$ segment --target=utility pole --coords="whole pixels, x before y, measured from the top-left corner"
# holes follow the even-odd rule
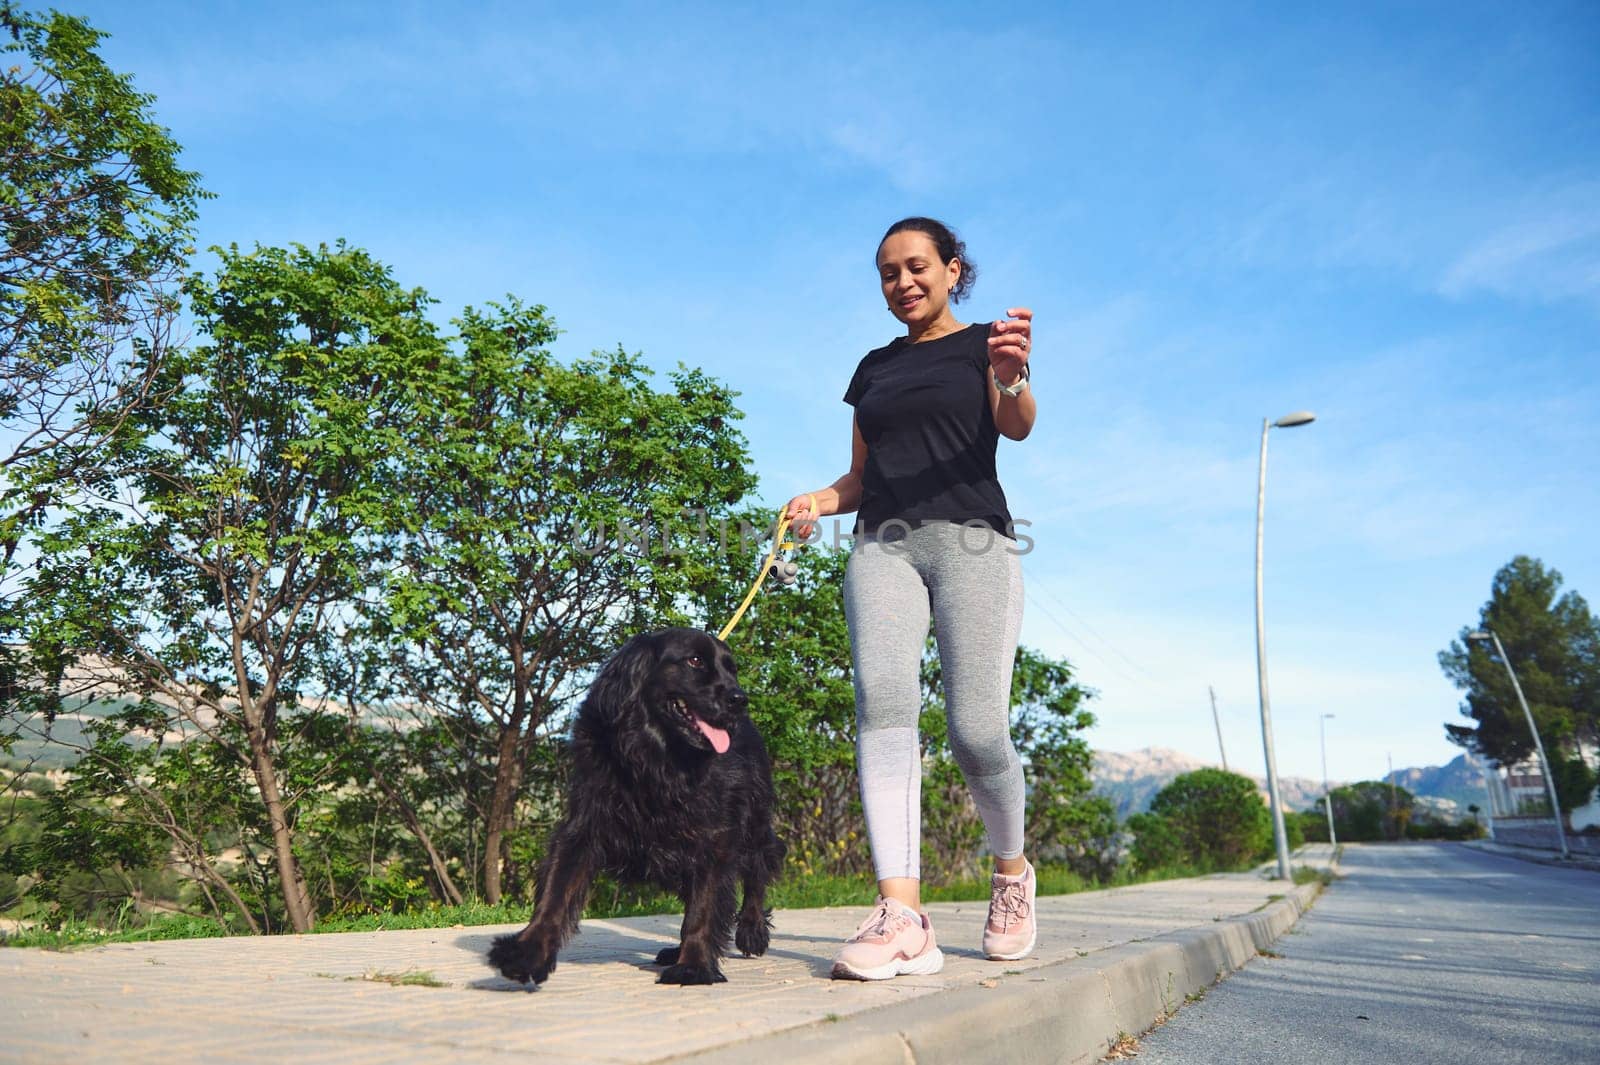
[[[1391,798],[1390,805],[1390,818],[1395,827],[1398,840],[1399,828],[1397,813],[1397,794],[1392,761],[1392,752],[1386,753],[1388,768],[1388,781],[1390,785]]]
[[[1325,724],[1326,720],[1335,716],[1330,713],[1322,713],[1319,719],[1319,731],[1321,739],[1322,770],[1324,789],[1324,801],[1327,818],[1330,845],[1337,847],[1334,817],[1331,802],[1331,792],[1327,770]]]
[[[1225,772],[1229,770],[1218,714],[1214,688],[1208,685],[1213,716],[1223,768]]]

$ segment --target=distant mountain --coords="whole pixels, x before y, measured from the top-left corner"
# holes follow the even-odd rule
[[[1397,769],[1393,781],[1419,798],[1437,800],[1426,805],[1463,816],[1469,805],[1485,806],[1487,801],[1482,772],[1462,754],[1443,766]]]
[[[1096,792],[1109,797],[1116,805],[1119,818],[1147,810],[1154,797],[1164,786],[1181,773],[1219,765],[1170,749],[1153,747],[1131,752],[1094,751],[1093,778]],[[1395,782],[1417,796],[1419,804],[1448,816],[1462,816],[1468,804],[1484,804],[1482,779],[1463,754],[1444,766],[1401,769],[1395,771]],[[1322,781],[1282,775],[1278,778],[1286,810],[1310,810],[1322,795]],[[1264,798],[1267,792],[1264,777],[1245,773],[1256,782]],[[1333,781],[1331,786],[1338,787],[1343,781]]]
[[[1175,750],[1151,747],[1127,753],[1094,750],[1092,776],[1095,792],[1109,798],[1115,803],[1119,819],[1147,810],[1156,794],[1177,775],[1213,765]]]

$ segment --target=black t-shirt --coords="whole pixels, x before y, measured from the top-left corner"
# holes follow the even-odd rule
[[[896,518],[912,526],[931,521],[982,521],[1001,534],[1011,536],[1011,519],[994,465],[999,434],[989,405],[987,382],[991,372],[987,349],[987,324],[977,324],[917,345],[901,338],[868,353],[859,363],[843,399],[855,407],[857,422],[868,450],[856,531],[870,533]]]

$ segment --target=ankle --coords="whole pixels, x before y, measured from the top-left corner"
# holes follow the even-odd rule
[[[995,872],[1000,875],[1011,877],[1019,877],[1025,875],[1029,867],[1029,863],[1024,855],[1019,855],[1013,858],[1003,858],[996,856],[995,861]]]
[[[879,895],[898,902],[909,909],[920,914],[922,910],[920,895],[920,880],[913,878],[890,878],[878,881]]]

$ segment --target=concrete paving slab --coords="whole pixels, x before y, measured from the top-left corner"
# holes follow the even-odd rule
[[[293,1060],[311,1065],[364,1065],[369,1062],[498,1061],[535,1055],[543,1065],[678,1062],[935,1062],[1096,1060],[1119,1031],[1138,1032],[1284,932],[1315,894],[1248,872],[1039,899],[1039,946],[1028,959],[988,962],[978,949],[986,908],[984,903],[935,903],[928,908],[947,960],[942,973],[869,984],[829,979],[832,955],[864,914],[856,908],[779,911],[770,952],[763,958],[726,960],[729,983],[705,989],[657,985],[653,955],[678,937],[675,916],[587,921],[547,984],[533,992],[490,971],[482,960],[491,938],[517,926],[119,944],[70,952],[0,949],[0,1011],[7,1017],[0,1062],[56,1062],[81,1054],[118,1062]],[[1000,1052],[992,1033],[1014,1029],[1017,1017],[1031,1018],[1030,1057]],[[376,978],[423,972],[443,986],[393,986]],[[1333,855],[1326,847],[1302,852],[1300,863],[1327,864]]]

